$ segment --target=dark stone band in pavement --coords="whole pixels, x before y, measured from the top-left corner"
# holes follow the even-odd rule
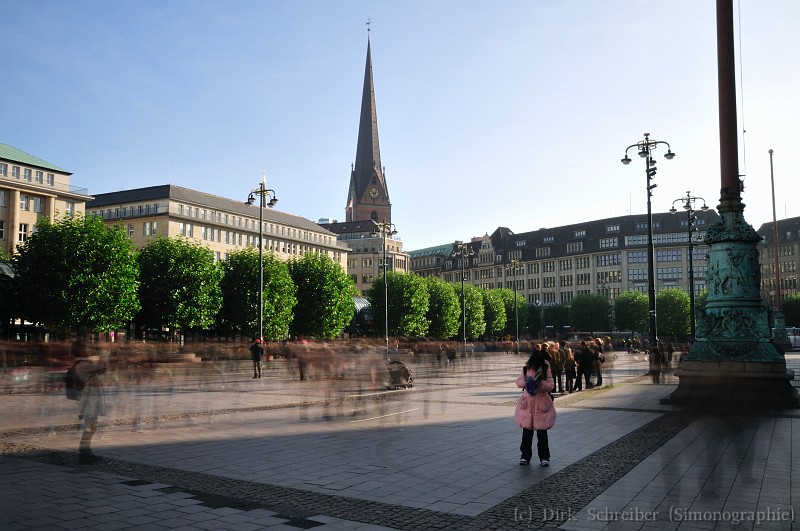
[[[185,492],[213,505],[249,509],[267,509],[289,518],[301,519],[314,515],[323,515],[403,530],[428,529],[492,529],[556,527],[568,520],[570,514],[575,514],[698,417],[697,413],[676,411],[667,413],[585,457],[478,515],[471,517],[320,493],[266,484],[113,459],[87,465],[79,463],[76,454],[42,449],[5,440],[0,443],[0,450],[4,456],[20,458],[44,463],[125,476],[144,482],[164,485],[168,492]]]

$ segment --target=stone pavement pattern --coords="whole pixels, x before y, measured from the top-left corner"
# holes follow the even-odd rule
[[[201,375],[172,385],[109,390],[112,413],[93,447],[105,460],[89,465],[78,463],[74,452],[79,437],[74,408],[62,395],[38,393],[4,395],[0,465],[1,529],[10,529],[382,529],[493,529],[560,527],[565,529],[636,528],[800,529],[791,512],[800,499],[800,461],[794,448],[800,438],[800,413],[790,410],[764,418],[709,415],[658,404],[674,387],[674,382],[654,386],[646,376],[646,363],[625,353],[605,372],[603,388],[557,397],[558,422],[550,433],[551,467],[517,465],[520,430],[512,423],[513,407],[519,394],[513,382],[521,360],[510,355],[472,359],[455,370],[414,366],[414,390],[357,392],[349,382],[296,381],[287,371],[274,370],[261,380],[249,381],[247,370],[211,381]],[[799,369],[800,355],[787,355],[787,365]],[[758,524],[745,518],[765,515]]]

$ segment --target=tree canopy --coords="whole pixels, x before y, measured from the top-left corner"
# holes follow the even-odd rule
[[[36,231],[18,249],[19,253],[12,258],[19,287],[25,285],[25,294],[18,297],[22,316],[29,321],[56,327],[103,332],[123,327],[129,323],[139,308],[137,293],[138,281],[138,267],[131,241],[122,229],[106,227],[101,220],[94,217],[77,216],[64,218],[54,223],[47,219],[39,220]]]
[[[444,338],[452,338],[458,333],[461,308],[458,296],[455,291],[454,285],[436,277],[424,277],[429,296],[429,304],[426,316],[429,324],[428,333],[431,337]]]
[[[678,337],[688,336],[690,329],[690,298],[688,293],[678,288],[669,288],[661,290],[656,296],[657,319],[657,326],[659,337],[669,336]]]
[[[326,255],[314,253],[306,253],[301,258],[288,261],[289,272],[297,289],[297,304],[294,311],[294,318],[289,330],[292,335],[325,338],[335,338],[351,321],[355,313],[355,305],[353,297],[357,294],[352,280],[339,264]]]
[[[221,284],[222,270],[215,262],[213,252],[207,248],[185,238],[167,238],[160,236],[148,241],[146,246],[139,252],[138,259],[141,270],[141,281],[139,292],[142,307],[139,320],[151,327],[167,326],[173,329],[183,329],[197,327],[206,327],[213,324],[222,304]]]
[[[572,300],[570,316],[572,321],[573,326],[585,332],[602,331],[611,331],[610,312],[610,305],[607,299],[604,295],[597,293],[576,295]]]
[[[627,330],[633,332],[643,332],[647,331],[649,326],[648,322],[649,302],[648,296],[644,293],[636,291],[627,291],[620,294],[616,299],[614,303],[614,320],[615,328],[619,330]]]
[[[219,316],[220,323],[230,331],[243,333],[253,337],[258,335],[258,316],[259,256],[258,251],[252,248],[247,248],[227,255],[222,264],[223,276],[221,281],[222,305]],[[264,291],[263,296],[263,332],[265,339],[280,340],[289,338],[289,328],[293,318],[293,309],[297,303],[296,288],[289,273],[288,265],[280,260],[272,253],[264,253],[263,260]]]

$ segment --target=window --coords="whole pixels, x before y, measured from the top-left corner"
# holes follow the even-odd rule
[[[30,197],[26,194],[20,194],[20,210],[22,210],[26,211],[30,210]]]
[[[667,250],[656,250],[656,262],[682,261],[682,253],[680,249],[671,249]]]
[[[536,248],[535,252],[535,256],[538,257],[543,257],[550,256],[550,247],[539,247],[541,248]]]
[[[7,176],[8,166],[6,163],[0,163],[0,175],[3,176]]]
[[[12,177],[19,179],[20,177],[20,167],[18,166],[12,166]]]
[[[54,174],[52,173],[47,173],[47,175],[46,180],[48,181],[45,183],[53,187],[54,183]]]
[[[574,237],[585,237],[586,233],[585,229],[574,230]]]
[[[4,240],[5,239],[4,232],[5,228],[4,225],[5,221],[4,220],[0,220],[0,240]]]
[[[638,263],[647,263],[647,251],[629,251],[627,254],[627,264]]]
[[[44,202],[42,197],[35,196],[34,198],[34,202],[33,211],[37,213],[42,213],[44,209],[44,205],[43,204]]]
[[[20,243],[22,243],[26,241],[28,236],[28,224],[22,223],[19,226],[19,237],[18,239]]]
[[[180,215],[184,215],[184,205],[179,205],[179,210],[178,214]]]
[[[32,179],[32,170],[29,168],[25,168],[24,171],[24,180],[29,181],[33,180]]]
[[[65,204],[65,214],[70,215],[70,216],[75,214],[75,203],[71,201],[67,201]]]
[[[566,249],[567,253],[571,253],[582,252],[583,248],[583,242],[575,242],[573,243],[569,243],[566,245]]]
[[[599,267],[610,266],[615,265],[619,265],[621,261],[619,252],[614,254],[602,255],[596,256],[596,265]]]
[[[642,222],[636,222],[635,225],[635,229],[638,230],[645,230],[647,229],[649,224],[645,221],[640,221]]]
[[[549,243],[554,241],[554,236],[545,236],[543,240],[544,243]]]
[[[620,226],[619,224],[615,224],[613,225],[609,225],[606,227],[606,231],[609,232],[619,232],[620,230]]]
[[[600,247],[603,248],[611,248],[618,247],[619,241],[620,240],[616,237],[611,237],[613,238],[601,238],[600,241]]]
[[[6,190],[0,190],[0,207],[7,207],[7,194]]]
[[[129,224],[131,225],[128,225],[128,236],[129,238],[133,238],[133,224]]]
[[[43,172],[41,171],[36,171],[35,174],[35,182],[41,184],[43,183]]]

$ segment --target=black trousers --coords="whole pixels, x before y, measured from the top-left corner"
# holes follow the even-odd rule
[[[537,451],[539,459],[550,459],[549,443],[547,430],[535,430],[537,437]],[[522,458],[529,460],[532,458],[532,447],[534,430],[523,428],[522,441],[520,447]]]

